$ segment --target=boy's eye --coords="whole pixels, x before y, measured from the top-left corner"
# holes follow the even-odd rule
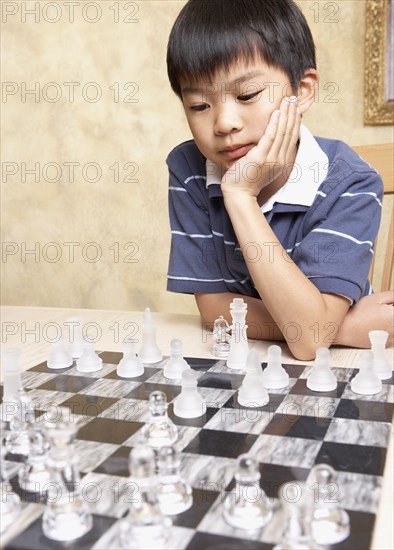
[[[194,105],[190,106],[190,110],[195,111],[203,111],[207,109],[209,107],[208,104],[200,104],[198,105]]]
[[[258,97],[262,92],[262,90],[260,90],[249,94],[243,95],[238,96],[237,99],[239,101],[247,101],[251,100],[255,98],[257,99],[257,95]]]

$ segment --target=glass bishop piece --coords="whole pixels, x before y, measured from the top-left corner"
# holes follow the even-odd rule
[[[284,530],[280,542],[275,546],[273,550],[324,550],[313,538],[311,528],[311,522],[314,510],[313,491],[305,482],[295,481],[286,483],[280,487],[280,495],[282,507],[285,515],[284,526]]]
[[[45,417],[45,423],[46,433],[50,446],[48,465],[51,479],[47,497],[47,504],[43,516],[42,526],[44,535],[50,539],[60,541],[70,541],[81,537],[91,530],[93,522],[89,507],[82,494],[79,473],[77,467],[78,459],[72,444],[78,430],[77,422],[70,419],[71,411],[64,407],[56,407],[47,411]]]
[[[238,457],[237,464],[237,469],[235,475],[236,482],[235,493],[230,493],[224,503],[223,514],[225,521],[233,527],[241,529],[254,530],[263,528],[270,520],[272,516],[272,512],[266,494],[259,484],[260,476],[257,463],[249,454],[243,454]]]
[[[180,474],[180,463],[179,456],[173,446],[164,446],[159,451],[158,460],[159,482],[157,489],[157,493],[161,509],[164,514],[171,515],[180,514],[191,507],[193,500],[191,487],[182,478]]]
[[[149,408],[151,416],[149,420],[142,429],[142,436],[145,440],[146,444],[157,449],[166,445],[172,445],[177,439],[178,433],[177,428],[173,422],[167,417],[167,404],[166,395],[160,391],[153,391],[149,397]]]
[[[155,453],[153,449],[144,444],[138,444],[130,451],[129,460],[130,482],[134,483],[138,492],[133,497],[128,515],[120,522],[120,541],[123,548],[139,550],[153,550],[165,548],[169,541],[172,523],[171,519],[164,516],[161,511],[156,493],[158,480],[155,474]]]
[[[312,533],[315,540],[322,545],[327,545],[336,544],[342,541],[348,537],[350,533],[350,526],[349,517],[347,513],[340,505],[338,498],[338,485],[336,481],[336,472],[329,464],[319,464],[313,467],[308,478],[308,485],[315,491],[315,506],[312,521]],[[318,497],[316,500],[316,493]]]

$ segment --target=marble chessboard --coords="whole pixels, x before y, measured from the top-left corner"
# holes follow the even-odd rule
[[[173,401],[181,390],[181,381],[165,379],[163,375],[164,362],[145,366],[144,374],[135,379],[120,379],[115,369],[121,357],[121,353],[102,352],[103,368],[95,373],[79,373],[75,366],[59,371],[49,370],[45,361],[23,373],[23,383],[34,404],[36,417],[44,413],[53,404],[69,407],[80,423],[75,444],[83,494],[93,514],[93,528],[85,536],[65,544],[46,539],[42,531],[42,516],[45,506],[44,497],[19,490],[17,473],[22,457],[8,454],[5,458],[13,490],[21,496],[22,510],[4,549],[90,548],[99,549],[119,548],[119,520],[127,514],[136,487],[129,481],[128,457],[142,427],[149,417],[148,398],[151,391],[162,390],[167,396],[169,416],[178,427],[179,437],[175,445],[180,454],[182,474],[193,488],[193,506],[178,516],[172,516],[171,549],[271,549],[280,539],[284,521],[278,497],[281,484],[306,480],[312,466],[318,463],[329,463],[337,471],[337,487],[333,489],[350,518],[351,532],[349,538],[334,546],[339,549],[370,548],[382,488],[384,468],[394,406],[393,380],[385,380],[381,393],[371,396],[357,395],[350,390],[350,381],[358,370],[333,368],[339,384],[334,392],[317,393],[307,389],[305,382],[312,366],[283,365],[291,379],[287,388],[270,392],[270,402],[263,407],[247,408],[238,405],[237,396],[245,371],[227,369],[224,360],[185,358],[198,373],[198,388],[207,404],[206,415],[192,419],[182,419],[173,414]],[[224,520],[222,514],[223,499],[235,486],[234,474],[237,456],[249,452],[258,462],[261,475],[260,483],[273,507],[274,515],[270,523],[260,532],[232,528]]]

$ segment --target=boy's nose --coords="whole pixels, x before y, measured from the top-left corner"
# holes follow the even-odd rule
[[[228,107],[227,108],[224,104],[216,113],[214,128],[215,133],[219,135],[228,134],[233,132],[238,131],[242,128],[242,121],[236,109]]]

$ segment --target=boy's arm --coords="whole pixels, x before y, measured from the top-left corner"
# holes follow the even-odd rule
[[[393,344],[394,304],[394,291],[387,291],[373,294],[362,298],[349,309],[339,329],[332,324],[327,324],[322,331],[323,344],[326,348],[333,344],[362,348],[369,348],[371,344],[367,333],[371,330],[386,330],[389,334],[387,345]],[[232,300],[237,297],[242,298],[248,305],[247,323],[248,327],[248,337],[256,340],[281,341],[286,339],[260,299],[226,292],[218,294],[196,294],[195,298],[203,321],[208,327],[212,328],[215,320],[222,314],[231,325],[231,317],[229,311]],[[299,336],[297,325],[288,326],[286,332],[288,340],[296,340]],[[313,342],[317,337],[317,325],[312,325],[308,330],[309,337]]]

